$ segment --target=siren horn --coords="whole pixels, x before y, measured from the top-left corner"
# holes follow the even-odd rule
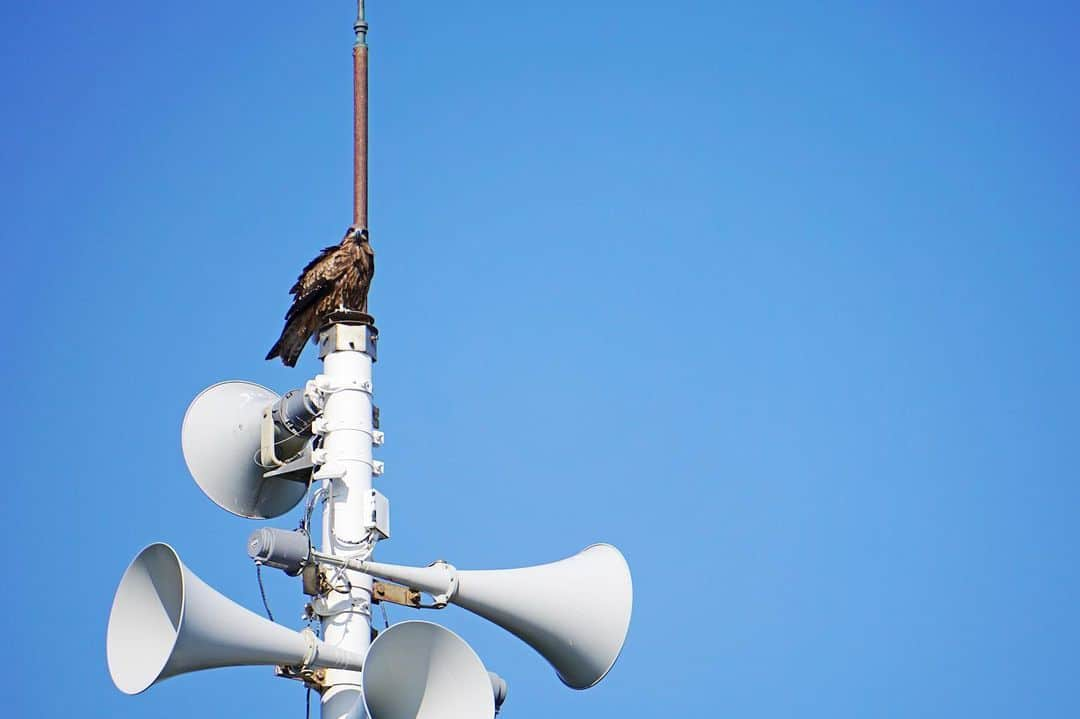
[[[437,608],[452,603],[487,619],[509,631],[530,645],[552,665],[564,683],[573,689],[587,689],[602,680],[618,658],[628,631],[632,607],[632,585],[629,567],[620,551],[610,544],[594,544],[572,557],[545,565],[505,570],[460,571],[445,562],[437,562],[428,567],[418,568],[368,561],[343,559],[313,552],[311,557],[317,561],[342,565],[385,580],[396,582],[433,594]]]
[[[291,510],[305,495],[312,465],[303,455],[309,439],[311,422],[318,411],[308,394],[298,388],[281,396],[260,385],[243,381],[229,381],[213,385],[199,394],[188,407],[182,425],[182,450],[188,469],[202,491],[219,506],[234,514],[252,519],[267,519],[279,516]],[[297,460],[286,463],[276,459],[279,455]]]
[[[490,674],[472,648],[453,632],[433,623],[422,621],[405,621],[391,626],[380,634],[370,646],[362,678],[364,702],[370,719],[490,719],[494,716],[498,700],[505,698],[505,682],[500,679],[501,695],[497,697],[496,675]]]
[[[176,675],[204,669],[243,665],[286,665],[360,670],[363,659],[359,654],[328,645],[315,638],[311,631],[297,632],[263,618],[233,602],[210,587],[182,563],[174,549],[167,544],[155,543],[142,550],[125,571],[114,598],[107,629],[107,657],[110,673],[115,685],[128,695],[141,693],[157,682]]]

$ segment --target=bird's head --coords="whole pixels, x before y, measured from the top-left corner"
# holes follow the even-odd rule
[[[352,226],[347,229],[344,239],[356,242],[368,242],[369,237],[367,229],[362,229]]]

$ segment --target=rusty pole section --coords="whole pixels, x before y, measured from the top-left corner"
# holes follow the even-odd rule
[[[354,28],[356,39],[353,50],[354,88],[354,192],[353,225],[361,229],[368,229],[368,47],[366,41],[368,26],[365,20],[364,0],[358,0],[358,13]]]

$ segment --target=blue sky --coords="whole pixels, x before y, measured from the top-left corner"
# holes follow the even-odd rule
[[[383,336],[375,383],[387,439],[380,489],[393,503],[393,538],[377,550],[384,561],[506,568],[557,559],[601,539],[622,548],[635,574],[635,614],[622,659],[602,685],[583,693],[566,690],[540,658],[504,632],[456,609],[432,617],[460,632],[511,686],[503,717],[689,716],[820,717],[1077,716],[1077,565],[1080,225],[1077,13],[1066,3],[757,3],[674,2],[406,3],[372,0],[372,232],[379,265],[371,303]],[[278,333],[294,274],[320,248],[339,239],[350,218],[350,3],[68,2],[3,3],[2,216],[10,312],[0,365],[6,390],[11,483],[2,532],[13,560],[0,601],[11,649],[4,715],[135,717],[302,716],[303,691],[259,668],[212,671],[171,680],[134,699],[113,689],[104,664],[104,631],[114,588],[125,566],[143,544],[169,540],[202,578],[252,610],[260,601],[243,540],[257,524],[224,514],[195,488],[180,457],[179,423],[192,396],[219,379],[248,378],[284,392],[319,371],[310,351],[294,371],[261,360]],[[299,627],[300,596],[294,579],[267,577],[271,605],[282,622]]]

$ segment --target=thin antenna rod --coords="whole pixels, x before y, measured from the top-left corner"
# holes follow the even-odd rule
[[[353,50],[354,82],[354,192],[353,225],[360,229],[368,229],[368,47],[366,41],[368,26],[365,19],[364,0],[358,0],[358,12],[354,28],[356,39]]]

